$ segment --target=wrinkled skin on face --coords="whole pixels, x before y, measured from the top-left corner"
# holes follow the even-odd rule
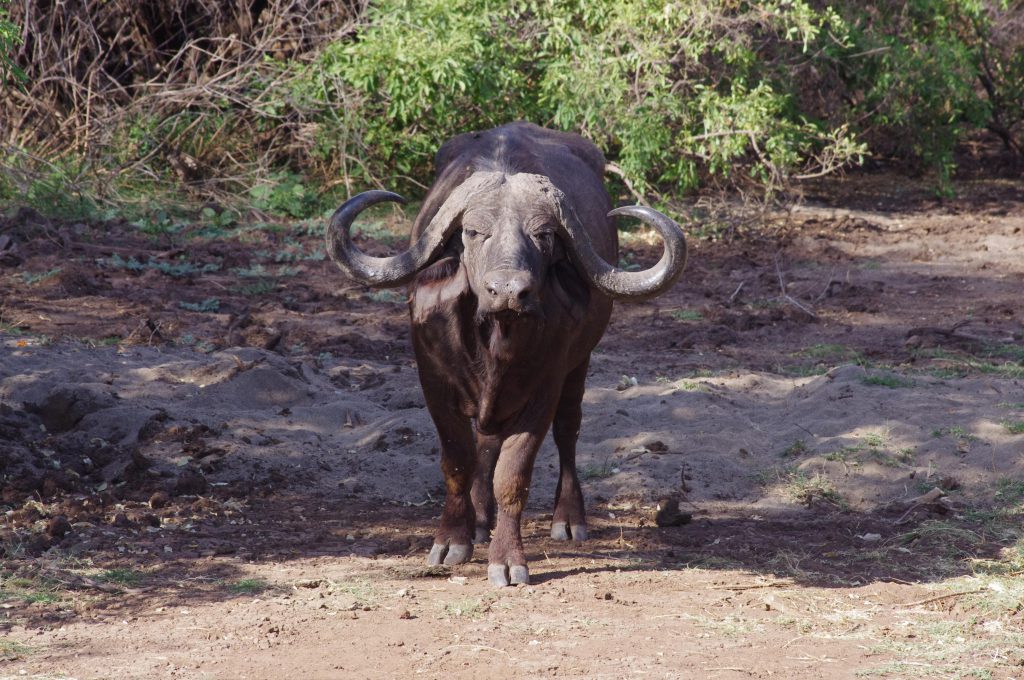
[[[462,216],[462,259],[472,294],[476,297],[479,315],[493,314],[506,311],[518,314],[535,315],[541,312],[540,298],[546,286],[549,269],[566,255],[557,234],[556,215],[539,191],[528,191],[508,181],[497,187],[489,199],[469,207]]]

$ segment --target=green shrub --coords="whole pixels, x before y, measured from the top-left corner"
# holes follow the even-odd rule
[[[771,190],[802,170],[828,171],[857,159],[864,150],[844,127],[808,119],[794,107],[786,65],[824,35],[842,42],[846,27],[835,12],[815,10],[802,1],[748,2],[689,0],[669,4],[644,0],[524,0],[507,4],[470,0],[391,0],[372,5],[359,38],[331,44],[308,74],[303,89],[336,101],[338,108],[356,109],[349,154],[363,158],[366,178],[400,174],[423,183],[439,143],[452,134],[521,118],[563,129],[580,130],[607,151],[639,191],[661,187],[685,192],[715,177],[733,182],[752,180]],[[356,92],[348,99],[339,82]]]
[[[19,46],[22,42],[19,27],[9,20],[9,0],[0,0],[0,90],[10,82],[19,83],[27,81],[27,74],[16,64],[11,55],[15,46]]]

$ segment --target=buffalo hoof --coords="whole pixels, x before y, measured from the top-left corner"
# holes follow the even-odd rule
[[[567,522],[554,522],[551,527],[551,538],[557,540],[565,541],[572,540],[579,542],[587,540],[588,534],[586,525],[581,524],[569,526]]]
[[[427,561],[429,566],[437,566],[442,564],[450,566],[466,563],[471,559],[473,552],[473,548],[472,544],[465,545],[461,544],[450,544],[446,545],[434,543],[429,553]]]
[[[510,567],[500,564],[492,564],[488,566],[488,577],[491,584],[497,587],[503,587],[511,585],[527,585],[531,582],[527,565],[514,565]]]
[[[476,544],[484,544],[490,542],[490,530],[485,527],[477,526],[475,532],[473,543]]]

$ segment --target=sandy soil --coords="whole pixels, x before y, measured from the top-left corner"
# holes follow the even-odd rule
[[[484,550],[468,565],[450,570],[424,567],[443,492],[434,433],[418,388],[401,295],[354,287],[323,261],[318,225],[227,230],[200,224],[146,232],[129,223],[57,223],[25,209],[0,221],[0,461],[4,521],[0,530],[0,677],[480,677],[481,673],[536,677],[625,678],[1024,677],[1019,531],[1024,484],[1024,297],[1024,183],[1006,180],[964,182],[958,200],[939,202],[905,178],[868,177],[816,186],[801,209],[774,217],[765,237],[693,240],[691,266],[673,292],[653,302],[620,307],[591,365],[579,451],[593,539],[571,546],[547,539],[557,457],[550,443],[539,456],[525,529],[534,585],[496,590],[487,585]],[[625,261],[648,261],[657,255],[641,234],[626,240]],[[388,249],[386,214],[367,248]]]

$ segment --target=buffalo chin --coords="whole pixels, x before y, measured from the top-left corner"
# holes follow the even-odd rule
[[[542,313],[535,311],[523,312],[510,309],[505,309],[501,311],[488,313],[478,313],[478,326],[483,345],[494,359],[501,361],[508,361],[525,352],[535,351],[533,338],[543,331],[544,321]]]

